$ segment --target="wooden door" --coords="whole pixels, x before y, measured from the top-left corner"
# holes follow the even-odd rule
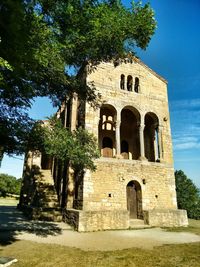
[[[104,147],[106,148],[103,148],[103,157],[108,157],[112,158],[113,156],[113,149],[108,147]]]
[[[130,214],[130,218],[137,218],[137,194],[135,186],[132,182],[130,185],[127,185],[127,209],[129,210]]]

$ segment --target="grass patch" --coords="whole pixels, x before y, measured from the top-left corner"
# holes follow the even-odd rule
[[[134,267],[187,267],[199,267],[200,257],[200,243],[173,245],[166,245],[161,247],[157,247],[151,250],[147,250],[135,248],[128,249],[108,252],[92,251],[83,251],[79,249],[71,248],[57,245],[41,244],[29,241],[18,241],[6,247],[0,247],[0,254],[3,256],[8,256],[18,258],[18,262],[12,266],[21,267],[30,266],[45,267],[49,267],[53,266],[60,267],[77,267],[91,267],[95,266],[104,267],[119,267],[117,266],[123,267],[127,266]]]
[[[18,202],[19,204],[19,199],[15,197],[7,197],[3,198],[5,197],[0,197],[0,205],[3,206],[17,206]]]
[[[167,231],[174,232],[188,232],[200,235],[200,220],[189,219],[189,226],[187,227],[183,227],[167,228],[163,228]]]

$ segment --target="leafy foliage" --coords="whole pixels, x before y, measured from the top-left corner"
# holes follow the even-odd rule
[[[71,74],[68,67],[72,66],[76,69],[75,74],[86,65],[88,61],[94,64],[102,60],[108,60],[126,56],[128,51],[134,55],[134,47],[137,46],[145,49],[154,33],[156,25],[154,18],[154,13],[149,4],[142,5],[133,1],[130,9],[125,7],[120,1],[106,0],[99,1],[95,0],[32,0],[28,1],[18,0],[1,0],[0,9],[0,55],[0,106],[0,160],[4,152],[8,154],[23,152],[25,142],[32,126],[33,121],[27,116],[27,110],[31,105],[33,99],[38,96],[49,96],[55,105],[59,105],[67,95],[70,96],[75,90],[84,99],[90,102],[95,101],[96,97],[93,86],[87,87],[81,83],[78,76]]]
[[[46,154],[56,158],[64,163],[70,161],[70,164],[74,169],[79,170],[86,168],[93,170],[95,170],[95,166],[92,159],[98,158],[99,154],[96,140],[92,135],[82,128],[78,128],[77,130],[72,132],[67,129],[63,127],[61,121],[53,117],[49,121],[49,123],[45,126],[40,124],[39,123],[35,129],[35,133],[33,133],[33,139],[31,139],[30,148],[35,150],[37,149],[46,153]]]
[[[182,170],[180,170],[175,172],[176,187],[177,195],[178,208],[187,210],[188,216],[190,218],[196,219],[200,219],[200,192],[199,190],[192,181],[192,180],[187,177]]]
[[[59,59],[57,48],[54,47],[53,35],[47,25],[43,22],[41,17],[36,15],[33,11],[33,8],[24,1],[2,0],[0,11],[0,28],[1,40],[0,45],[1,61],[0,68],[1,72],[0,81],[0,143],[1,155],[5,152],[8,154],[21,153],[25,150],[23,144],[27,137],[27,133],[30,131],[33,121],[28,117],[27,110],[31,105],[31,101],[35,96],[46,95],[43,90],[47,86],[48,80],[55,76],[55,82],[58,80],[60,72],[64,80],[65,78],[63,71],[64,65]],[[51,72],[52,66],[55,72]]]
[[[5,197],[9,194],[14,194],[19,195],[20,193],[21,183],[21,179],[16,179],[16,177],[1,173],[0,176],[0,196]]]

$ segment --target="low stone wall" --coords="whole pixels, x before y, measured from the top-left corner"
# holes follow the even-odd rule
[[[63,210],[63,221],[69,224],[76,230],[78,230],[79,219],[79,215],[80,211],[79,210],[71,209],[65,209],[67,210]]]
[[[74,228],[80,232],[95,231],[113,229],[128,229],[129,227],[129,214],[127,210],[123,210],[103,211],[87,211],[71,209],[71,210],[67,209],[64,216],[66,222],[73,226]]]
[[[187,227],[188,225],[188,221],[187,214],[186,210],[177,210],[179,209],[173,210],[169,209],[163,210],[159,210],[155,209],[153,210],[143,211],[144,216],[144,220],[145,224],[149,224],[150,226],[169,227],[178,227],[182,226]]]

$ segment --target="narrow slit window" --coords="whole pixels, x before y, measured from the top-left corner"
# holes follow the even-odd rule
[[[127,89],[128,91],[132,91],[133,83],[133,79],[131,75],[130,74],[127,78]]]
[[[139,79],[137,76],[135,79],[134,91],[137,93],[139,92]]]
[[[123,91],[125,88],[125,76],[123,73],[121,76],[120,85],[120,87]]]

